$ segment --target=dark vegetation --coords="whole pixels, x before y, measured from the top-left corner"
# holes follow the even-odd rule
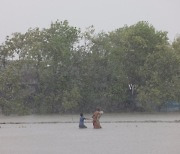
[[[5,42],[0,45],[0,109],[3,114],[25,114],[68,113],[91,112],[98,106],[102,107],[106,112],[133,111],[159,111],[165,102],[171,101],[180,102],[180,37],[175,38],[171,44],[168,40],[167,32],[157,31],[153,26],[146,22],[138,22],[137,24],[123,27],[107,33],[103,32],[96,34],[93,27],[90,27],[84,32],[77,28],[69,25],[67,21],[57,21],[51,24],[49,28],[40,29],[38,28],[30,29],[25,33],[15,33],[11,36],[6,38]]]

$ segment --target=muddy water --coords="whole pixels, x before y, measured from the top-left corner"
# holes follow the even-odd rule
[[[91,121],[87,121],[87,129],[79,129],[78,126],[79,115],[68,115],[34,116],[10,117],[0,116],[0,154],[179,154],[180,152],[180,113],[175,114],[104,114],[101,119],[103,129],[97,130],[93,129]],[[85,116],[89,117],[92,115],[86,115]]]

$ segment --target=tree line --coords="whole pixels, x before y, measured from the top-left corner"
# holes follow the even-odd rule
[[[153,25],[143,21],[138,22],[134,25],[121,27],[110,32],[102,32],[96,33],[94,27],[92,26],[83,31],[79,28],[69,25],[68,21],[57,21],[51,23],[48,28],[30,28],[24,33],[14,33],[10,36],[7,36],[5,42],[0,45],[0,109],[3,114],[27,114],[66,113],[90,112],[98,106],[107,112],[132,111],[159,111],[163,104],[169,101],[173,101],[180,102],[180,37],[175,38],[173,42],[168,42],[167,32],[156,30]]]

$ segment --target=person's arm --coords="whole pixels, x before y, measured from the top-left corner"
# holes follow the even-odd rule
[[[92,118],[85,118],[85,120],[92,120]]]

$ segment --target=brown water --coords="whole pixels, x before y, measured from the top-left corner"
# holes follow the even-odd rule
[[[101,124],[103,128],[98,130],[93,129],[91,121],[87,121],[87,129],[79,129],[78,125],[79,115],[63,115],[41,116],[32,116],[10,117],[0,116],[0,154],[179,154],[180,152],[180,113],[174,114],[104,114],[101,119]],[[87,115],[89,118],[91,115]]]

